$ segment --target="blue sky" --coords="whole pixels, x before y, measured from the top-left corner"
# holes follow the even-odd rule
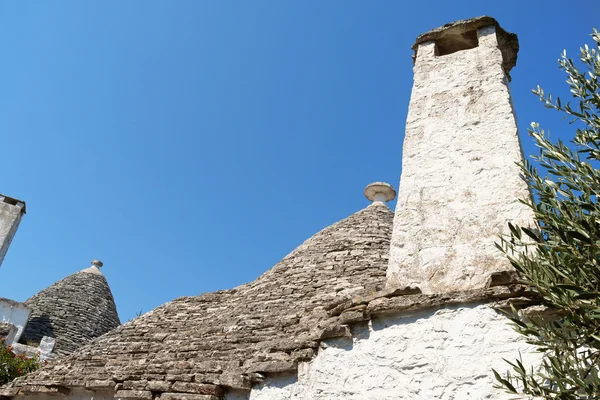
[[[565,94],[564,75],[557,68],[557,59],[564,48],[574,57],[594,26],[600,28],[598,0],[581,0],[574,9],[547,1],[294,1],[250,1],[125,1],[1,2],[0,7],[0,46],[2,50],[0,112],[3,164],[0,193],[26,200],[28,211],[0,270],[0,296],[22,301],[54,282],[89,265],[91,258],[101,259],[123,322],[177,297],[232,287],[253,280],[318,230],[368,205],[361,191],[369,182],[383,180],[398,188],[404,125],[412,83],[411,45],[418,34],[451,21],[487,14],[497,18],[504,28],[519,35],[521,47],[511,86],[526,154],[535,153],[525,130],[533,119],[552,129],[554,137],[570,138],[570,127],[542,107],[531,91],[538,83],[551,93]]]

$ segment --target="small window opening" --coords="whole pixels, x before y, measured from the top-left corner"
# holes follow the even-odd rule
[[[466,50],[476,48],[478,45],[478,38],[476,30],[471,30],[466,32],[446,35],[435,42],[435,56],[442,56],[454,53],[462,50]]]

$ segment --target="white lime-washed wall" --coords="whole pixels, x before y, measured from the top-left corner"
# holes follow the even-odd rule
[[[506,318],[487,305],[472,306],[450,307],[411,316],[393,316],[374,320],[366,326],[353,329],[353,339],[337,339],[327,341],[314,360],[300,365],[298,376],[271,376],[264,383],[253,388],[249,396],[250,400],[354,400],[443,399],[448,400],[507,399],[507,393],[495,388],[492,367],[502,372],[508,369],[502,358],[516,359],[521,351],[525,364],[534,363],[538,358],[511,328]]]
[[[12,338],[14,342],[17,342],[21,336],[29,318],[31,311],[25,304],[6,299],[0,298],[0,322],[14,325],[17,329],[16,335]]]
[[[2,263],[12,240],[17,230],[23,215],[25,207],[24,203],[20,201],[0,194],[0,267]]]
[[[518,201],[530,195],[516,162],[522,159],[515,116],[513,112],[507,77],[502,66],[503,60],[494,25],[477,29],[478,47],[437,56],[434,40],[419,44],[414,69],[414,82],[407,119],[402,158],[402,175],[395,214],[388,272],[388,287],[418,286],[424,293],[440,293],[483,288],[492,272],[512,269],[506,257],[493,246],[501,233],[508,233],[508,221],[528,225],[534,220],[531,210]]]

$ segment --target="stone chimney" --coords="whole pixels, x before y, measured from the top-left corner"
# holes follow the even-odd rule
[[[22,217],[26,210],[25,203],[19,200],[0,194],[0,267],[7,252],[11,242],[17,230]]]
[[[530,193],[515,163],[523,159],[508,85],[510,69],[516,64],[518,41],[516,35],[504,31],[492,17],[480,17],[446,25],[419,36],[414,46],[414,80],[406,126],[400,187],[395,214],[388,272],[388,286],[417,286],[425,293],[439,293],[483,288],[493,272],[512,270],[503,254],[493,246],[501,234],[508,233],[507,223],[528,224],[534,219],[531,210],[517,200],[529,197]]]

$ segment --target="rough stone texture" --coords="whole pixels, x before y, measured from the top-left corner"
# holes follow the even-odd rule
[[[478,47],[441,56],[435,56],[436,42],[423,40],[437,37],[432,34],[419,41],[413,87],[407,120],[401,181],[395,217],[388,273],[388,286],[417,286],[426,294],[483,288],[493,272],[512,269],[507,260],[494,246],[501,233],[508,233],[507,221],[528,225],[533,221],[532,211],[517,200],[530,196],[526,183],[521,179],[519,168],[514,164],[522,158],[506,75],[502,69],[503,58],[498,46],[495,25],[478,29]]]
[[[0,340],[4,340],[6,344],[11,344],[16,336],[17,328],[15,325],[9,323],[1,322],[0,323]]]
[[[4,323],[13,325],[16,327],[16,331],[10,342],[19,340],[24,331],[26,325],[30,317],[31,309],[25,304],[4,298],[0,298],[0,323]]]
[[[313,236],[255,282],[230,290],[177,299],[118,328],[47,367],[0,388],[0,396],[44,400],[57,393],[66,394],[69,400],[105,398],[168,400],[263,399],[348,399],[428,398],[465,399],[497,396],[490,391],[490,366],[500,365],[503,352],[512,357],[519,345],[506,322],[491,307],[527,306],[537,301],[529,288],[514,284],[510,274],[503,274],[486,257],[459,264],[483,273],[450,288],[469,289],[435,294],[429,291],[418,268],[407,271],[419,278],[401,285],[398,280],[384,289],[392,213],[380,201]],[[416,131],[406,137],[414,142],[405,149],[405,157],[428,157],[454,167],[445,147],[457,150],[452,142],[475,143],[470,166],[478,169],[476,174],[455,176],[443,175],[447,168],[436,169],[433,160],[418,177],[407,174],[418,199],[432,200],[414,211],[422,212],[425,223],[440,223],[440,232],[458,232],[447,245],[481,254],[491,242],[466,241],[472,225],[490,222],[460,208],[463,193],[443,193],[470,177],[480,189],[484,178],[498,178],[493,170],[507,165],[503,160],[514,155],[514,148],[482,136],[489,132],[507,132],[506,126],[514,126],[514,117],[501,111],[509,98],[506,87],[496,85],[498,76],[504,79],[501,51],[489,51],[490,30],[482,27],[478,49],[449,54],[454,48],[445,40],[446,61],[467,68],[497,68],[470,87],[479,91],[491,89],[489,97],[480,94],[466,95],[461,88],[473,78],[473,73],[453,74],[437,69],[431,42],[419,43],[416,71],[422,75],[416,81],[412,99],[428,106],[410,112],[408,127]],[[499,157],[477,164],[482,142],[489,143]],[[443,114],[459,113],[461,103],[468,112],[461,116],[465,129],[453,117],[445,127]],[[427,249],[417,230],[396,245],[402,246],[415,239],[418,249]],[[503,118],[494,123],[474,119],[487,109]],[[442,187],[449,178],[453,182],[439,190],[429,174],[438,174]],[[456,132],[478,132],[479,136],[466,140]],[[434,202],[436,195],[442,202],[450,200],[448,209]],[[461,46],[473,43],[472,35],[467,33]],[[472,51],[480,51],[490,60],[479,60]],[[459,167],[469,152],[460,149]],[[434,97],[426,90],[430,73]],[[413,184],[420,179],[429,184],[420,189]],[[465,226],[455,225],[458,210]],[[501,102],[499,112],[492,100]],[[477,131],[479,123],[489,130]],[[294,378],[299,365],[300,380]],[[510,212],[514,203],[504,204]],[[418,143],[424,137],[432,143]],[[407,226],[417,226],[415,218]],[[431,117],[432,126],[423,121]],[[455,55],[467,55],[465,61]],[[437,90],[445,83],[447,90]]]
[[[0,266],[1,266],[13,238],[17,230],[23,215],[26,210],[25,203],[19,200],[0,194]]]
[[[25,400],[23,399],[32,400],[114,400],[114,393],[110,392],[102,391],[93,391],[82,389],[76,389],[68,392],[68,394],[64,396],[60,396],[44,394],[38,394],[20,395],[14,399],[17,400]]]
[[[120,322],[112,294],[104,275],[95,266],[66,277],[30,298],[24,303],[33,310],[25,329],[21,343],[39,344],[44,336],[55,338],[54,354],[59,355],[69,354],[86,343],[119,326]]]
[[[367,290],[353,296],[340,296],[307,314],[305,321],[287,331],[292,337],[284,338],[278,335],[262,342],[235,341],[236,333],[229,335],[227,341],[229,352],[222,353],[223,345],[213,342],[215,336],[219,337],[220,329],[210,330],[204,338],[206,351],[193,350],[201,347],[197,344],[192,347],[171,347],[167,341],[163,348],[171,352],[172,361],[166,365],[171,368],[166,373],[152,352],[135,346],[120,356],[113,353],[108,355],[112,360],[106,363],[102,360],[111,349],[99,344],[111,334],[106,335],[95,343],[83,348],[82,353],[91,348],[95,353],[71,356],[23,378],[18,378],[10,384],[0,388],[0,396],[10,397],[28,393],[41,393],[48,390],[84,387],[88,389],[117,390],[116,397],[122,396],[147,398],[150,391],[154,397],[187,391],[186,395],[207,395],[197,392],[211,390],[222,398],[223,390],[219,387],[231,389],[224,394],[226,399],[245,399],[252,384],[267,382],[274,376],[290,376],[297,371],[298,363],[313,359],[320,344],[332,338],[353,338],[349,323],[355,328],[378,318],[421,315],[448,307],[486,302],[486,306],[504,310],[511,306],[523,308],[538,304],[539,299],[529,288],[519,285],[508,285],[477,291],[424,295],[412,289],[371,291]],[[143,332],[148,336],[154,338],[160,337],[147,327]],[[249,362],[236,361],[239,353],[243,353]],[[265,393],[278,392],[267,384],[258,387],[270,388]],[[280,360],[287,355],[293,362]],[[179,308],[179,312],[185,312],[186,308]],[[484,325],[488,322],[484,319],[480,323]],[[438,325],[434,318],[431,323]],[[214,359],[215,354],[222,359]]]
[[[506,319],[487,305],[474,305],[466,307],[450,307],[410,316],[403,314],[374,319],[368,326],[355,327],[352,339],[338,339],[328,340],[313,361],[299,364],[298,378],[287,376],[273,376],[251,390],[250,400],[339,400],[454,399],[458,400],[505,399],[510,397],[506,392],[494,388],[495,383],[491,368],[503,371],[508,369],[502,358],[515,359],[521,351],[525,365],[535,365],[539,357],[507,323]]]
[[[516,64],[519,47],[518,39],[516,34],[505,31],[494,18],[487,16],[482,16],[475,18],[456,21],[431,30],[418,36],[412,48],[415,51],[414,60],[416,59],[419,44],[434,41],[439,47],[446,45],[446,52],[455,51],[472,47],[477,40],[476,31],[481,28],[489,26],[494,26],[496,30],[497,34],[498,47],[502,54],[502,66],[505,73],[509,76],[510,71]]]
[[[75,354],[57,360],[41,370],[16,380],[3,390],[36,388],[54,384],[64,387],[84,387],[90,381],[114,381],[116,390],[128,390],[127,397],[139,394],[142,399],[149,392],[174,399],[175,392],[212,396],[198,391],[211,385],[249,390],[252,383],[265,379],[263,374],[297,370],[297,362],[312,358],[322,333],[339,322],[325,311],[325,305],[335,300],[335,305],[359,292],[374,293],[384,287],[393,214],[383,203],[377,202],[314,235],[255,281],[234,289],[177,299],[123,325],[78,350]]]

